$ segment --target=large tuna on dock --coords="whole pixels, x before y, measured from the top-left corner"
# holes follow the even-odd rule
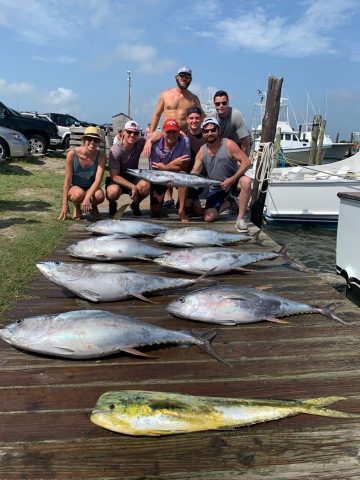
[[[46,278],[58,285],[67,289],[82,298],[95,302],[108,302],[126,299],[132,297],[147,301],[149,300],[142,294],[156,292],[159,294],[165,294],[168,289],[188,286],[194,284],[196,280],[177,277],[173,278],[147,273],[128,267],[120,265],[98,263],[96,264],[90,264],[74,262],[50,262],[41,262],[36,265]]]
[[[226,325],[232,325],[265,321],[281,322],[280,318],[294,315],[318,313],[346,325],[347,323],[334,314],[329,309],[314,306],[294,301],[254,288],[230,285],[211,286],[210,287],[192,292],[170,303],[166,309],[175,316],[192,320],[203,322],[216,323]]]
[[[15,347],[37,353],[74,359],[85,359],[98,358],[122,352],[145,357],[150,356],[136,349],[140,347],[169,344],[178,345],[196,345],[216,359],[225,363],[215,352],[209,342],[215,337],[217,330],[207,331],[203,336],[198,336],[185,332],[170,330],[152,325],[130,317],[101,310],[81,310],[57,314],[42,315],[18,320],[0,329],[0,338]]]
[[[217,231],[217,230],[198,227],[187,227],[169,230],[168,230],[154,238],[156,242],[167,245],[172,245],[182,247],[193,247],[217,246],[244,241],[248,241],[252,239],[251,236],[243,234],[235,234]]]
[[[198,248],[189,248],[177,250],[165,253],[154,259],[155,262],[165,267],[194,274],[200,274],[209,273],[213,275],[221,274],[236,269],[241,270],[243,266],[258,262],[264,260],[270,260],[279,257],[279,254],[272,252],[242,252],[235,249],[219,247],[202,247]]]
[[[156,236],[166,231],[167,227],[159,224],[136,220],[123,220],[105,219],[93,223],[84,228],[86,231],[102,235],[125,234],[131,236]]]
[[[91,421],[98,426],[123,434],[137,436],[156,436],[188,433],[209,430],[225,430],[279,419],[300,414],[306,414],[340,418],[359,418],[360,415],[324,408],[331,404],[347,398],[334,396],[328,397],[321,397],[304,400],[243,399],[237,398],[195,396],[176,393],[145,391],[126,390],[106,392],[100,396],[91,415]]]
[[[75,243],[66,248],[66,252],[75,257],[100,261],[109,261],[137,259],[145,259],[154,258],[166,252],[165,250],[151,246],[127,235],[120,234],[89,238]]]

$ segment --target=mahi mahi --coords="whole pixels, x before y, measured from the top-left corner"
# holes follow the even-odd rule
[[[181,228],[169,230],[155,237],[154,240],[159,243],[168,245],[172,245],[182,247],[195,247],[216,246],[214,245],[220,246],[231,243],[243,241],[248,241],[252,239],[251,236],[243,234],[235,234],[217,231],[213,229],[209,229],[198,227],[184,227],[186,228]]]
[[[279,419],[303,413],[307,414],[338,418],[359,418],[360,415],[324,408],[331,404],[347,398],[335,396],[314,398],[305,400],[246,399],[238,398],[195,396],[176,393],[128,390],[122,391],[109,391],[100,396],[90,417],[92,422],[98,426],[123,434],[135,436],[156,436],[177,434],[211,430],[225,430]]]
[[[121,220],[105,219],[93,223],[84,228],[86,231],[102,235],[125,234],[131,236],[155,236],[165,232],[168,228],[159,224],[135,220]]]
[[[37,263],[37,266],[46,278],[58,285],[65,288],[80,297],[95,302],[108,302],[122,300],[131,297],[135,297],[142,300],[149,301],[143,294],[156,292],[160,294],[168,289],[188,286],[194,284],[197,280],[176,277],[172,278],[153,274],[145,273],[139,270],[120,265],[101,263],[92,264],[73,262],[50,261]]]
[[[170,183],[176,187],[194,187],[192,188],[200,187],[217,186],[221,184],[221,181],[208,179],[200,176],[194,175],[178,172],[160,170],[144,169],[127,169],[127,172],[130,174],[154,184],[166,185]]]
[[[63,313],[37,316],[20,319],[0,329],[0,338],[14,347],[42,354],[64,357],[74,359],[84,359],[99,358],[118,353],[123,352],[145,357],[150,356],[136,349],[140,347],[169,344],[178,345],[196,345],[219,361],[226,363],[216,353],[209,343],[216,336],[217,330],[211,330],[200,336],[187,332],[171,330],[155,326],[127,316],[100,310],[80,310]]]
[[[167,310],[174,316],[202,322],[215,323],[226,325],[232,325],[268,321],[283,323],[279,318],[295,315],[316,313],[321,314],[346,325],[348,324],[326,308],[322,308],[294,301],[254,288],[230,285],[221,285],[206,288],[189,293],[172,302],[167,306]]]
[[[154,259],[153,261],[165,267],[194,274],[200,274],[209,273],[213,275],[220,274],[234,270],[245,270],[241,267],[264,260],[270,260],[279,257],[279,254],[274,252],[242,252],[235,249],[220,247],[201,247],[199,248],[189,248],[176,250],[165,253]]]
[[[111,261],[135,259],[145,259],[154,258],[166,252],[165,250],[153,247],[134,238],[123,234],[115,234],[110,236],[92,237],[75,243],[66,248],[66,252],[72,256],[91,260],[104,261]]]

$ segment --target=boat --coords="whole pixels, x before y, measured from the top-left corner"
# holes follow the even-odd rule
[[[283,155],[284,165],[307,165],[309,162],[309,158],[311,146],[311,132],[305,132],[300,136],[298,131],[294,130],[289,121],[289,100],[283,96],[280,100],[279,114],[277,124],[277,130],[280,131],[279,136],[281,150],[280,163]],[[262,121],[265,111],[266,102],[265,101],[266,95],[259,90],[260,101],[256,102],[253,110],[252,133],[254,140],[254,159],[257,154],[261,140]],[[325,141],[322,148],[321,159],[322,160],[327,145]],[[308,133],[310,134],[310,138],[308,137]]]
[[[360,192],[346,192],[342,191],[337,194],[340,201],[339,216],[337,232],[336,255],[336,267],[337,273],[343,276],[351,287],[354,286],[360,290],[360,257],[359,253],[358,240],[360,233]]]
[[[325,132],[324,134],[323,141],[322,150],[323,148],[322,157],[322,163],[328,163],[345,159],[348,155],[350,151],[353,144],[350,142],[333,142],[330,136]],[[307,142],[311,145],[312,133],[310,129],[305,129],[307,130],[301,132],[300,136],[301,140]]]
[[[265,204],[264,217],[269,222],[324,223],[337,223],[339,213],[339,199],[336,195],[340,192],[351,193],[360,193],[360,152],[344,160],[324,165],[301,166],[284,168],[273,168],[270,173]],[[248,175],[255,177],[253,169]]]

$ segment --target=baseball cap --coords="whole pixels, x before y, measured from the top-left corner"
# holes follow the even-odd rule
[[[83,136],[90,137],[98,139],[100,139],[100,128],[95,126],[90,126],[85,128]]]
[[[178,74],[182,73],[186,73],[190,75],[191,76],[192,76],[192,72],[190,68],[187,66],[184,66],[180,67],[177,73]]]
[[[219,124],[217,119],[213,117],[208,117],[203,121],[202,125],[202,129],[208,124],[213,124],[219,127]]]
[[[177,123],[176,119],[168,118],[163,122],[163,129],[164,131],[175,130],[179,132],[180,130],[180,128],[178,122]]]
[[[187,116],[188,116],[192,114],[192,113],[196,113],[197,114],[202,115],[203,113],[201,109],[202,108],[196,107],[192,107],[188,109],[187,108],[186,115]]]
[[[137,131],[139,130],[139,126],[137,122],[133,120],[130,120],[126,122],[124,128],[126,130]]]

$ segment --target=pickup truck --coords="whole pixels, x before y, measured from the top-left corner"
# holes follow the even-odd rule
[[[53,122],[43,119],[22,116],[21,114],[0,102],[0,126],[15,130],[23,134],[28,139],[30,146],[30,152],[32,155],[37,154],[45,154],[49,147],[57,145],[61,139],[59,139],[57,127]]]

